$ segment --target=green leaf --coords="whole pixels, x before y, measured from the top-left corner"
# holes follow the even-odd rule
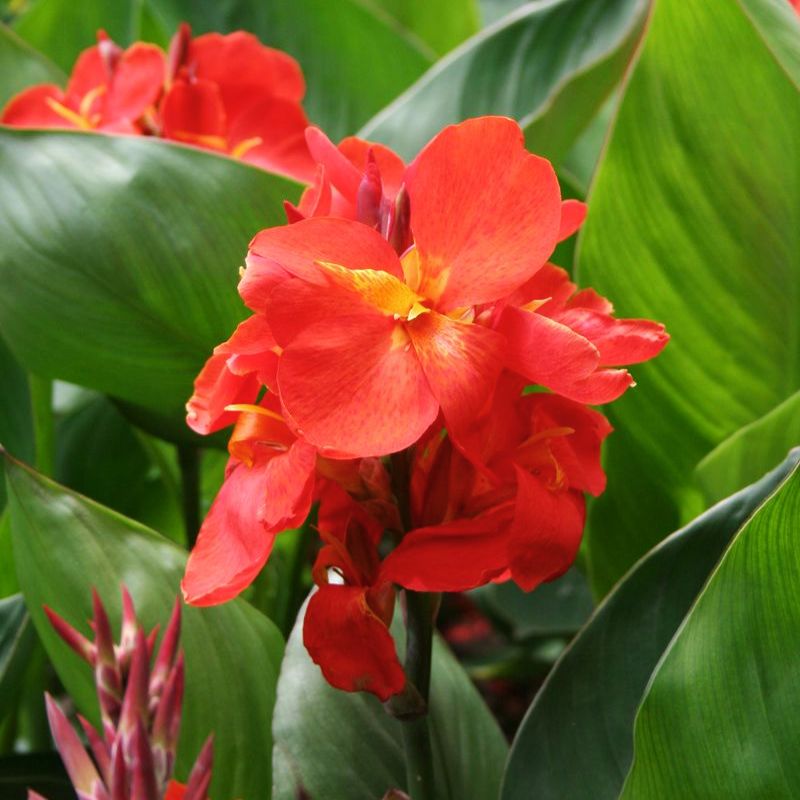
[[[513,638],[518,641],[538,637],[572,634],[580,628],[590,615],[593,607],[591,594],[585,577],[577,568],[573,568],[558,580],[542,585],[532,592],[526,593],[510,581],[500,584],[488,584],[470,593],[483,610],[504,628],[509,630]]]
[[[797,522],[800,517],[800,474],[796,469],[741,529],[680,628],[654,674],[636,718],[633,764],[621,797],[680,797],[689,800],[726,800],[730,798],[765,798],[787,800],[800,796],[800,729],[796,723],[800,714],[800,685],[797,679],[796,643],[800,637],[800,608],[797,602],[797,588],[800,583],[800,552],[797,546]]]
[[[0,721],[4,718],[9,711],[17,705],[29,661],[36,643],[36,635],[22,595],[16,594],[0,600]]]
[[[587,559],[594,588],[602,594],[642,553],[705,506],[691,476],[700,459],[741,427],[763,416],[800,388],[798,293],[800,289],[800,170],[786,167],[798,160],[799,92],[737,1],[711,4],[661,0],[656,5],[641,56],[629,80],[612,135],[589,198],[589,214],[578,248],[578,280],[611,298],[621,316],[652,318],[664,322],[673,339],[656,361],[633,369],[639,385],[613,406],[609,414],[616,430],[606,448],[609,488],[591,510]],[[770,0],[747,0],[752,7]]]
[[[54,634],[41,608],[47,604],[88,635],[86,621],[91,615],[90,587],[96,587],[108,608],[115,630],[120,630],[120,583],[129,586],[141,621],[148,629],[158,622],[164,625],[177,592],[186,557],[184,552],[154,532],[57,485],[7,457],[6,464],[15,561],[25,599],[39,635],[61,679],[81,711],[96,721],[97,711],[91,670]],[[278,669],[282,652],[282,638],[270,620],[239,599],[218,608],[185,608],[182,641],[187,667],[186,691],[177,774],[184,779],[207,734],[215,732],[214,789],[219,797],[259,797],[270,783],[271,765],[263,755],[271,752],[271,723]]]
[[[398,25],[423,41],[431,50],[432,54],[442,55],[479,30],[477,0],[375,0],[376,4],[382,8]]]
[[[696,466],[695,477],[709,504],[717,501],[765,472],[782,458],[789,448],[800,444],[800,392],[799,391],[760,419],[742,428],[720,444]]]
[[[57,453],[55,477],[59,482],[107,507],[165,533],[169,531],[169,538],[183,541],[179,487],[171,485],[169,477],[164,475],[164,468],[152,459],[142,434],[138,434],[109,400],[102,396],[97,396],[59,420],[57,427]]]
[[[8,349],[4,341],[0,338],[0,404],[0,445],[15,456],[30,462],[34,456],[34,434],[31,401],[27,375]],[[5,505],[5,487],[3,481],[0,487],[0,512]]]
[[[29,4],[29,9],[14,20],[14,27],[19,36],[44,53],[66,72],[70,72],[78,53],[96,43],[96,32],[103,28],[113,40],[123,44],[131,42],[138,34],[138,0],[116,0],[112,3],[102,0],[81,0],[80,13],[76,13],[72,0],[38,0]]]
[[[602,5],[591,0],[557,0],[547,3],[530,3],[473,37],[435,65],[417,83],[363,127],[360,135],[388,144],[409,160],[414,157],[420,148],[445,125],[483,114],[504,114],[518,119],[525,128],[528,148],[556,160],[563,155],[583,128],[587,125],[619,79],[637,43],[648,6],[647,0],[610,0]]]
[[[275,741],[273,754],[274,800],[295,800],[302,786],[314,800],[377,800],[390,788],[405,788],[406,781],[400,722],[388,714],[373,695],[341,692],[327,684],[317,666],[310,659],[302,642],[302,612],[288,642],[280,677],[273,729]],[[430,721],[439,800],[495,800],[507,751],[502,734],[468,677],[441,640],[434,639]],[[394,625],[396,639],[400,625]]]
[[[264,43],[288,52],[298,60],[305,74],[308,90],[304,105],[312,122],[321,126],[334,139],[353,133],[374,114],[418,78],[434,60],[426,46],[373,3],[356,0],[293,0],[289,2],[264,2],[260,0],[235,0],[221,4],[215,0],[152,0],[151,7],[167,29],[174,30],[183,19],[191,24],[195,33],[244,29],[256,34]]]
[[[39,83],[54,83],[63,84],[67,77],[53,64],[27,44],[4,25],[0,24],[0,109],[15,94],[27,87]]]
[[[171,420],[171,432],[185,435],[183,404],[191,394],[193,379],[216,344],[228,338],[246,311],[235,289],[249,240],[259,229],[284,222],[283,198],[296,199],[298,187],[290,181],[230,159],[157,140],[65,132],[40,132],[0,129],[0,281],[14,290],[0,293],[0,330],[19,359],[33,372],[94,388],[140,405]]]
[[[675,533],[642,558],[608,596],[562,656],[537,695],[514,741],[503,785],[502,800],[520,800],[532,797],[543,800],[611,800],[618,797],[633,756],[633,721],[651,674],[732,537],[764,500],[785,480],[800,461],[798,450],[778,468],[763,479],[711,509],[682,530]],[[685,790],[674,794],[643,794],[639,797],[686,797]],[[693,698],[675,709],[681,714],[698,701]],[[735,667],[746,648],[730,662]]]

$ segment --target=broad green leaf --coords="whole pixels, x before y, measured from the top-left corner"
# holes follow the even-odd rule
[[[800,444],[800,392],[799,391],[760,419],[742,428],[720,444],[697,465],[695,478],[709,503],[716,502],[766,471],[780,460],[789,448]]]
[[[400,722],[389,715],[374,696],[363,693],[346,693],[330,687],[308,655],[302,642],[302,612],[288,642],[280,676],[273,728],[275,742],[273,754],[274,783],[273,800],[295,800],[302,786],[313,800],[377,800],[390,788],[404,788],[406,781]],[[468,678],[441,639],[434,640],[430,722],[437,786],[436,800],[495,800],[508,748],[496,723]]]
[[[782,0],[738,0],[776,59],[792,79],[796,85],[800,85],[800,47],[797,40],[800,35],[800,19],[793,3]]]
[[[622,798],[679,797],[689,800],[724,800],[731,798],[764,798],[787,800],[800,796],[800,729],[797,722],[800,711],[800,688],[796,644],[800,636],[800,607],[797,602],[797,588],[800,583],[800,551],[797,546],[797,524],[800,517],[800,474],[796,469],[741,529],[683,623],[654,674],[637,715],[634,738],[634,762],[622,793]]]
[[[764,415],[800,388],[798,293],[800,289],[800,170],[794,168],[800,158],[800,94],[737,0],[711,4],[658,0],[639,60],[630,78],[609,143],[589,197],[589,214],[578,248],[578,280],[611,298],[621,316],[648,317],[664,322],[673,339],[656,361],[633,369],[639,386],[613,405],[609,414],[616,430],[606,449],[610,488],[591,508],[588,554],[593,587],[602,594],[643,553],[705,505],[691,478],[697,462],[738,429]],[[751,7],[771,0],[747,0]]]
[[[600,5],[592,0],[556,0],[546,3],[529,3],[470,39],[431,68],[418,82],[368,123],[360,135],[388,144],[407,159],[413,158],[421,147],[444,126],[470,117],[488,114],[501,114],[517,118],[525,128],[528,148],[556,160],[565,153],[619,80],[639,38],[649,3],[645,0],[611,0]]]
[[[12,96],[27,87],[39,83],[55,82],[61,84],[66,81],[66,76],[53,64],[23,41],[6,26],[0,23],[0,110]]]
[[[113,40],[125,45],[137,37],[138,29],[138,17],[140,0],[116,0],[112,3],[102,0],[81,0],[78,14],[73,0],[37,0],[28,4],[28,9],[15,19],[14,28],[17,34],[50,58],[64,71],[70,72],[79,51],[96,44],[96,32],[103,28]]]
[[[36,635],[22,595],[16,594],[0,600],[0,721],[16,705],[24,681],[26,668],[36,642]]]
[[[298,60],[305,75],[308,89],[304,105],[311,121],[321,126],[334,139],[353,133],[373,115],[417,79],[432,64],[433,58],[428,47],[402,27],[375,3],[358,0],[293,0],[289,2],[264,2],[260,0],[234,0],[224,3],[213,0],[151,0],[150,7],[166,28],[174,30],[181,20],[189,21],[195,32],[247,30],[255,34],[266,44],[286,51]]]
[[[17,755],[0,757],[0,795],[6,800],[26,800],[28,789],[33,789],[49,800],[74,800],[75,792],[58,755],[54,753],[30,755]]]
[[[167,620],[184,569],[186,554],[160,535],[55,484],[14,461],[6,459],[15,561],[25,599],[38,633],[62,681],[84,715],[98,717],[91,670],[54,634],[42,610],[43,603],[52,607],[71,623],[89,633],[85,620],[91,616],[90,588],[95,586],[108,607],[115,630],[120,628],[120,583],[129,586],[141,620],[147,628]],[[271,622],[242,600],[207,609],[185,608],[182,641],[187,667],[186,693],[177,774],[183,780],[206,735],[215,732],[214,790],[219,797],[260,797],[270,782],[271,767],[266,754],[271,751],[271,721],[282,646],[281,636]]]
[[[170,483],[171,477],[145,447],[144,440],[106,397],[97,396],[59,420],[57,428],[57,455],[55,477],[59,482],[107,507],[165,533],[171,538],[183,541],[183,523],[181,518],[180,487]]]
[[[557,580],[540,586],[534,591],[527,594],[510,581],[502,584],[488,584],[471,593],[483,610],[509,632],[516,641],[545,636],[571,635],[581,627],[591,613],[593,605],[591,594],[585,577],[576,567]]]
[[[4,341],[0,338],[0,405],[0,446],[19,458],[29,461],[34,458],[34,437],[31,402],[27,375],[8,349]],[[5,484],[0,487],[0,512],[5,504]]]
[[[284,222],[283,198],[296,199],[298,187],[291,182],[234,160],[157,140],[67,132],[40,132],[5,129],[0,131],[0,281],[14,290],[0,293],[0,330],[17,357],[33,372],[87,386],[138,404],[173,422],[164,432],[185,433],[183,405],[191,393],[193,379],[215,345],[227,338],[246,312],[235,290],[248,242],[259,229]]]
[[[795,451],[781,466],[756,483],[714,507],[657,546],[641,560],[612,591],[564,653],[536,697],[514,741],[503,785],[502,800],[549,800],[612,800],[618,797],[633,756],[633,727],[635,714],[653,670],[732,537],[756,509],[784,481],[800,461],[800,451]],[[683,792],[671,794],[644,794],[640,797],[686,797]],[[687,704],[675,709],[684,714]]]
[[[443,55],[479,29],[477,0],[376,0],[376,4],[386,12],[397,25],[406,30],[426,44],[434,55]]]

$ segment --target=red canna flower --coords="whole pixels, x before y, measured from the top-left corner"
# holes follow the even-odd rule
[[[275,380],[283,409],[300,435],[323,452],[375,457],[411,446],[442,412],[448,429],[456,432],[466,429],[485,404],[503,367],[550,388],[569,383],[574,398],[599,403],[617,396],[633,381],[625,370],[604,370],[607,363],[624,363],[625,346],[604,305],[590,326],[584,314],[566,314],[566,324],[536,311],[549,297],[525,295],[558,240],[572,233],[582,220],[583,204],[564,203],[550,162],[525,152],[520,127],[509,119],[485,117],[450,127],[434,138],[405,173],[414,246],[399,257],[386,240],[363,224],[340,218],[314,218],[260,232],[253,240],[240,292],[247,305],[264,316],[280,352]],[[624,326],[633,361],[653,355],[667,342],[662,326],[629,322]],[[614,339],[613,362],[605,362],[596,345],[579,331]]]
[[[261,44],[255,36],[241,31],[225,35],[210,33],[191,40],[189,27],[184,23],[173,41],[170,56],[170,82],[160,108],[161,135],[167,138],[219,151],[269,170],[305,180],[313,177],[314,165],[303,135],[308,122],[301,105],[305,90],[304,78],[297,62],[287,54]]]
[[[411,512],[415,527],[383,563],[382,577],[411,589],[423,591],[462,591],[493,581],[512,579],[527,591],[564,573],[573,562],[579,546],[585,521],[584,492],[599,495],[606,485],[600,462],[600,446],[612,429],[601,413],[554,394],[537,393],[520,396],[518,380],[508,377],[502,380],[489,413],[473,425],[470,452],[479,454],[479,461],[469,461],[440,428],[433,427],[417,446],[411,484]]]
[[[134,134],[143,132],[143,118],[151,113],[162,91],[165,63],[163,52],[156,46],[139,42],[123,51],[102,30],[98,32],[98,44],[81,52],[65,91],[53,84],[38,85],[25,90],[11,99],[3,111],[0,121],[4,124],[23,127],[57,127]]]
[[[312,659],[318,664],[329,684],[347,691],[369,691],[384,701],[405,688],[405,674],[398,660],[393,639],[389,629],[395,602],[395,590],[391,583],[381,576],[377,547],[384,528],[370,517],[339,488],[329,504],[323,503],[320,509],[319,530],[324,543],[313,568],[313,576],[318,588],[309,600],[303,627],[304,643]]]

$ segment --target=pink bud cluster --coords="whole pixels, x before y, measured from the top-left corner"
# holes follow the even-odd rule
[[[93,668],[102,722],[102,734],[98,733],[84,717],[77,715],[88,743],[88,752],[62,710],[50,695],[46,695],[47,714],[52,734],[79,800],[160,800],[178,798],[185,800],[206,800],[210,780],[213,754],[213,737],[209,736],[198,757],[185,787],[172,780],[181,719],[184,684],[184,657],[178,646],[181,626],[181,605],[177,598],[154,662],[153,658],[159,625],[146,635],[137,619],[130,593],[122,586],[123,617],[119,643],[114,643],[109,617],[97,593],[93,590],[94,619],[90,623],[94,633],[94,641],[89,640],[48,607],[45,611],[54,629],[65,642]],[[42,800],[35,792],[29,792],[29,800]]]

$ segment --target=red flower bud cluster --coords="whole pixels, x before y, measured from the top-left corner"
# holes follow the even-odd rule
[[[78,719],[89,744],[88,754],[64,713],[50,695],[46,695],[47,712],[52,735],[73,785],[81,800],[206,800],[211,778],[213,751],[212,736],[207,739],[185,786],[172,780],[181,719],[184,684],[184,657],[178,646],[180,636],[181,604],[177,601],[153,662],[158,626],[147,637],[138,622],[130,594],[122,587],[123,619],[119,644],[114,643],[108,615],[97,593],[93,592],[94,618],[92,622],[94,641],[90,641],[49,608],[44,608],[56,633],[93,668],[102,722],[101,735],[79,714]],[[40,797],[31,791],[29,800]]]
[[[634,384],[625,366],[652,359],[668,341],[663,326],[646,320],[615,318],[611,303],[590,289],[578,290],[566,272],[548,261],[557,243],[573,234],[585,219],[585,205],[562,198],[552,164],[526,151],[520,126],[506,118],[484,117],[445,128],[408,166],[387,148],[349,137],[337,147],[314,127],[306,135],[318,172],[297,206],[286,204],[289,224],[260,231],[251,243],[238,292],[253,313],[213,354],[196,380],[187,420],[194,430],[207,434],[234,423],[226,479],[201,530],[182,585],[187,602],[202,605],[226,601],[247,587],[265,563],[277,533],[300,524],[318,501],[321,548],[312,574],[318,589],[309,602],[303,631],[306,647],[333,686],[370,691],[384,700],[406,687],[389,628],[397,587],[429,592],[466,590],[493,581],[515,580],[526,591],[565,572],[577,553],[585,521],[585,493],[600,494],[605,484],[599,449],[612,428],[602,414],[588,406],[612,402]]]
[[[265,169],[302,180],[311,179],[315,167],[304,138],[307,120],[301,104],[305,91],[304,79],[298,63],[284,52],[263,46],[253,35],[241,31],[226,35],[212,33],[192,38],[189,26],[182,23],[166,54],[155,45],[138,41],[124,51],[101,30],[98,34],[98,44],[81,52],[65,90],[54,84],[32,86],[11,99],[0,115],[0,123],[13,126],[70,128],[120,134],[156,136],[220,152],[254,164]]]

